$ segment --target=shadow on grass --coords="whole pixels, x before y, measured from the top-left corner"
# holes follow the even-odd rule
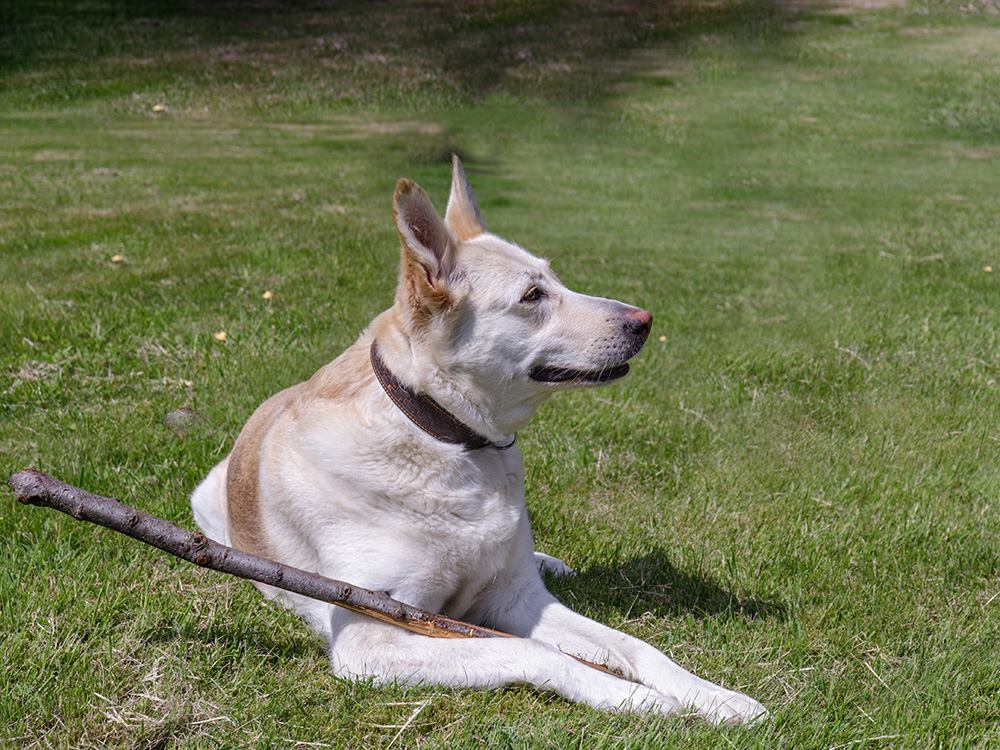
[[[613,614],[627,619],[647,613],[661,619],[676,618],[689,614],[699,618],[729,619],[734,618],[786,620],[788,608],[779,601],[754,598],[742,598],[727,590],[710,578],[685,572],[673,565],[662,549],[656,548],[648,553],[632,557],[622,562],[597,565],[577,571],[577,575],[562,577],[546,576],[546,587],[571,609],[588,610],[589,615],[600,621],[608,620]],[[205,627],[194,624],[181,624],[166,617],[149,628],[143,636],[150,641],[163,643],[180,640],[196,643],[203,647],[231,649],[237,645],[266,659],[280,659],[312,653],[323,648],[320,637],[310,632],[284,640],[276,640],[262,627],[227,625]]]
[[[592,102],[635,72],[635,51],[706,34],[726,34],[738,39],[778,39],[789,30],[789,4],[780,0],[426,0],[419,2],[377,2],[354,0],[110,0],[100,3],[79,3],[68,0],[19,0],[0,9],[0,75],[18,74],[6,81],[0,78],[0,89],[19,84],[21,75],[48,74],[53,79],[42,83],[26,77],[27,85],[72,87],[91,78],[86,96],[114,95],[144,85],[258,86],[275,96],[297,86],[344,103],[455,103],[480,101],[491,95],[523,95],[551,102]],[[669,73],[650,71],[663,85],[669,85]]]
[[[574,577],[547,579],[547,587],[570,606],[574,600],[595,612],[608,614],[613,611],[627,619],[648,612],[659,618],[667,618],[690,614],[703,618],[745,617],[751,619],[786,619],[787,607],[780,602],[753,598],[741,598],[721,586],[710,578],[684,572],[672,564],[664,552],[657,548],[651,552],[619,563],[595,566],[582,570]]]
[[[267,631],[263,623],[259,626],[241,626],[227,622],[206,627],[190,624],[180,624],[169,619],[164,619],[145,630],[142,637],[146,642],[160,644],[179,642],[197,644],[198,648],[231,652],[235,650],[254,654],[257,659],[282,663],[290,657],[301,657],[311,654],[322,654],[326,647],[321,638],[311,632],[296,628],[296,633],[287,637],[276,638]]]

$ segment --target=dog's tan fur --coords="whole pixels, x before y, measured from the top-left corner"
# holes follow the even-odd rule
[[[533,552],[524,499],[522,460],[517,446],[505,449],[543,401],[557,389],[599,383],[622,376],[649,333],[651,316],[641,309],[572,292],[560,283],[546,262],[487,232],[462,166],[456,158],[447,212],[442,222],[419,186],[400,179],[392,205],[402,250],[399,283],[393,307],[376,318],[355,344],[306,382],[284,390],[264,403],[250,418],[229,457],[213,469],[191,498],[196,520],[209,537],[289,564],[389,594],[410,604],[510,632],[521,639],[432,640],[324,603],[260,587],[294,608],[329,638],[332,667],[342,676],[487,687],[523,681],[604,710],[673,712],[690,707],[718,721],[752,720],[765,712],[755,701],[694,677],[651,646],[571,612],[546,592],[538,567],[567,572],[562,561]],[[413,391],[424,393],[494,445],[475,450],[434,439],[401,412],[378,384],[368,355],[374,341],[389,372]],[[586,667],[566,654],[604,663],[628,676],[627,680]]]

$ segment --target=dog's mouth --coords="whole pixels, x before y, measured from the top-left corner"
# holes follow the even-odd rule
[[[596,384],[609,382],[625,376],[629,371],[628,363],[595,371],[582,371],[568,368],[545,366],[535,366],[529,373],[529,377],[537,382],[550,383],[568,383],[572,382],[584,384],[589,383]]]

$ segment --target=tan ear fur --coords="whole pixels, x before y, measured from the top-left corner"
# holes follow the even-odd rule
[[[461,161],[457,155],[453,155],[453,169],[451,189],[444,220],[446,225],[456,234],[459,240],[463,242],[477,237],[486,232],[477,202]]]
[[[455,267],[455,237],[439,217],[425,192],[413,181],[403,178],[398,181],[393,200],[393,215],[402,246],[400,283],[397,295],[411,309],[428,313],[448,307],[451,303],[450,284]]]

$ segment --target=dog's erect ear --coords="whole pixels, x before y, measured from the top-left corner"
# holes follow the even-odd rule
[[[393,213],[397,230],[402,242],[402,276],[401,280],[410,294],[412,303],[434,296],[441,305],[449,298],[448,286],[455,268],[455,237],[439,217],[425,192],[413,181],[403,178],[398,181],[393,200]]]
[[[457,155],[453,155],[453,169],[451,189],[445,217],[445,223],[457,236],[460,241],[465,241],[481,235],[486,231],[474,193],[468,181],[461,161]]]

